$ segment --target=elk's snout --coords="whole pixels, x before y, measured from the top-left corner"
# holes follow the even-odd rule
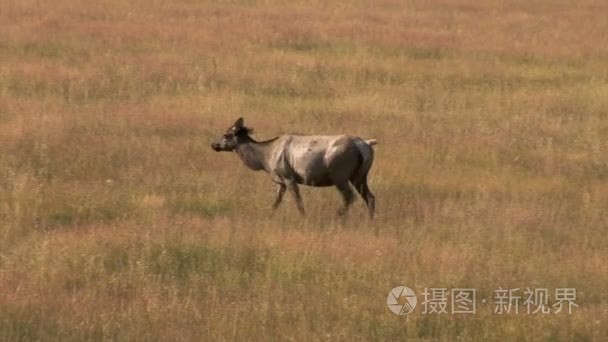
[[[221,149],[221,147],[219,143],[214,142],[214,143],[211,144],[211,148],[217,152],[219,152]]]

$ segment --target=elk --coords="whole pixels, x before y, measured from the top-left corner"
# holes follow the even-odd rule
[[[284,134],[266,141],[256,141],[250,135],[252,129],[245,126],[243,118],[239,118],[217,141],[210,144],[214,151],[234,151],[248,168],[256,171],[263,170],[268,173],[277,185],[276,198],[272,206],[274,211],[278,208],[287,189],[293,194],[298,211],[304,216],[305,212],[298,185],[317,187],[335,186],[342,195],[344,205],[338,211],[339,216],[345,216],[354,200],[354,195],[350,183],[364,200],[367,206],[370,218],[373,218],[375,210],[375,197],[369,188],[367,178],[374,159],[374,151],[372,146],[378,143],[373,139],[368,140],[346,135],[316,135]]]

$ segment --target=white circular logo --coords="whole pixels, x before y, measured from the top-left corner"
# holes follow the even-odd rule
[[[387,305],[390,310],[394,313],[398,315],[405,315],[411,313],[417,305],[417,298],[413,290],[405,286],[397,286],[390,291],[387,297]],[[400,297],[403,304],[400,304]]]

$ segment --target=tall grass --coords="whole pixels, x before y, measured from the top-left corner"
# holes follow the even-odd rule
[[[0,10],[0,340],[393,340],[411,338],[438,340],[599,340],[608,335],[606,285],[608,281],[608,215],[608,36],[607,5],[598,2],[510,1],[305,2],[269,1],[106,1],[95,3],[62,0],[54,2],[8,1]],[[378,200],[378,218],[369,222],[360,200],[344,226],[335,218],[340,201],[334,189],[302,189],[308,216],[301,219],[289,199],[273,217],[269,213],[275,190],[267,176],[249,171],[232,155],[212,152],[208,144],[240,115],[262,140],[287,131],[321,134],[347,133],[380,140],[370,182]],[[405,284],[420,294],[425,287],[476,288],[478,298],[492,298],[495,288],[577,288],[577,307],[571,315],[493,315],[491,303],[480,305],[477,315],[422,315],[420,309],[405,317],[391,314],[385,302],[389,289]]]

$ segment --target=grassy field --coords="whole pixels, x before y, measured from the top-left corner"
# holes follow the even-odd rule
[[[600,1],[315,1],[145,1],[7,0],[0,5],[0,340],[170,340],[287,340],[602,340],[608,333],[608,3]],[[213,152],[208,145],[241,115],[261,140],[286,132],[325,134],[346,133],[379,140],[369,184],[377,196],[378,218],[370,222],[360,199],[343,226],[334,214],[341,201],[336,189],[302,189],[308,216],[300,219],[291,198],[271,217],[274,186],[266,174],[250,172],[233,154]],[[496,288],[549,288],[551,304],[555,288],[576,288],[577,296],[573,313],[527,314],[495,314],[492,299]],[[476,288],[478,303],[477,314],[423,314],[420,295],[425,288]],[[419,307],[406,317],[392,314],[385,304],[390,288],[406,284],[418,294]]]

